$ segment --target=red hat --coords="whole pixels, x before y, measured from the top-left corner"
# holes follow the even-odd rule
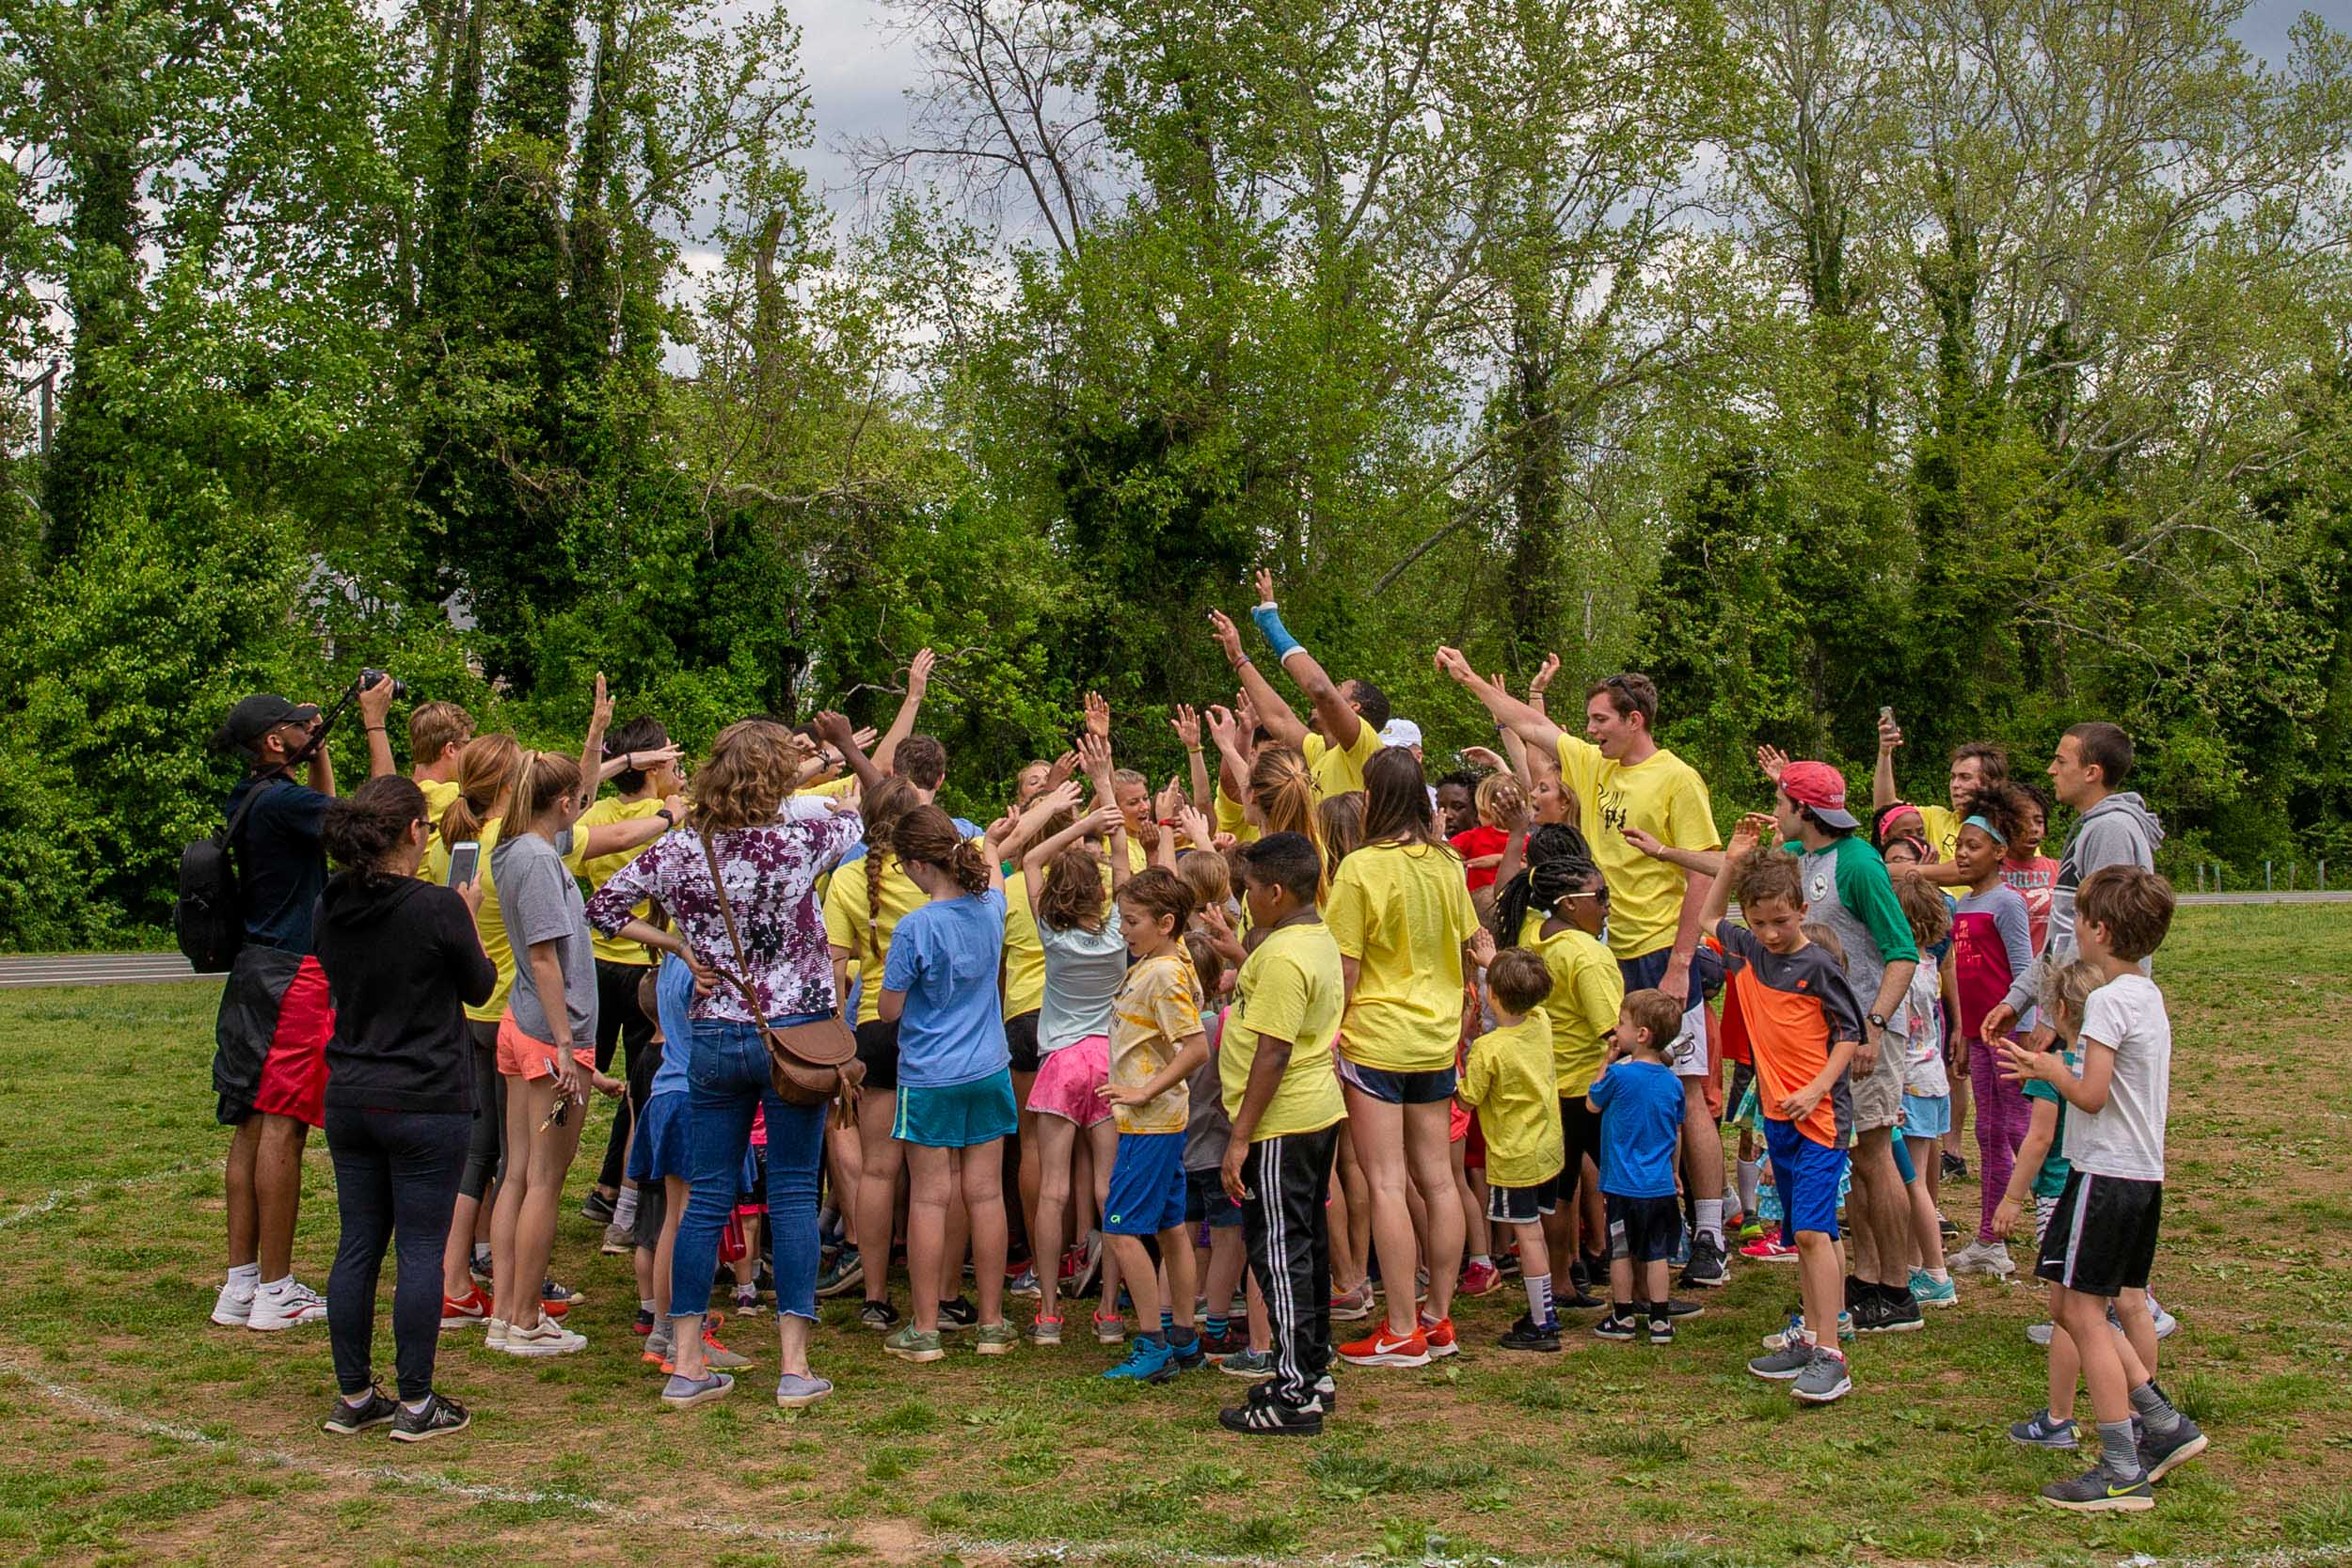
[[[1843,775],[1823,762],[1799,761],[1785,766],[1778,785],[1794,803],[1809,808],[1820,820],[1833,829],[1852,830],[1859,827],[1858,821],[1845,807],[1847,788]]]

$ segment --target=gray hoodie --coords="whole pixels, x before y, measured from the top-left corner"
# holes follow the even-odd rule
[[[2164,837],[2163,826],[2137,792],[2118,792],[2104,799],[2084,814],[2063,851],[2053,888],[2046,945],[2032,966],[2013,983],[2004,1000],[2022,1019],[2038,1001],[2044,976],[2074,961],[2079,956],[2074,932],[2076,896],[2083,879],[2102,867],[2130,863],[2153,871],[2154,851]],[[2144,959],[2140,966],[2144,974],[2151,967]]]

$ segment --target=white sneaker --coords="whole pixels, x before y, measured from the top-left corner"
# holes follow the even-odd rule
[[[507,1354],[519,1356],[543,1357],[574,1353],[585,1348],[588,1342],[583,1335],[563,1328],[554,1319],[543,1316],[537,1323],[528,1325],[510,1325],[501,1348]]]
[[[1970,1273],[2004,1278],[2015,1274],[2015,1265],[2006,1247],[1996,1242],[1973,1242],[1947,1258],[1947,1271],[1952,1274]]]
[[[508,1336],[510,1326],[506,1322],[493,1318],[485,1318],[486,1330],[485,1342],[488,1348],[499,1349],[503,1347]]]
[[[224,1327],[246,1326],[252,1315],[258,1291],[256,1288],[224,1283],[209,1318],[212,1323]]]
[[[272,1332],[308,1323],[323,1322],[327,1318],[326,1303],[313,1290],[292,1279],[277,1287],[263,1286],[255,1294],[246,1326],[256,1331]]]

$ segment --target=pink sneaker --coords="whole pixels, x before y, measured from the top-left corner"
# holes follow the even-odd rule
[[[1463,1268],[1457,1287],[1457,1294],[1469,1297],[1481,1297],[1502,1289],[1502,1279],[1500,1269],[1490,1262],[1483,1263],[1473,1261]]]
[[[1740,1253],[1742,1258],[1755,1261],[1774,1262],[1795,1261],[1799,1256],[1798,1248],[1787,1244],[1775,1238],[1768,1236],[1741,1246]]]

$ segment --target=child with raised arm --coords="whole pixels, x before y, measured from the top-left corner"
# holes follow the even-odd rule
[[[1755,1066],[1757,1098],[1787,1230],[1799,1252],[1804,1323],[1780,1348],[1748,1363],[1752,1374],[1791,1382],[1795,1399],[1826,1403],[1851,1391],[1851,1376],[1836,1341],[1841,1289],[1837,1202],[1854,1128],[1849,1069],[1864,1033],[1861,1010],[1836,959],[1804,934],[1805,903],[1798,861],[1784,849],[1762,847],[1761,834],[1777,829],[1772,818],[1751,815],[1736,829],[1724,871],[1708,888],[1703,914],[1724,948],[1726,977],[1725,1033],[1744,1041]],[[1736,895],[1746,925],[1724,918],[1728,902]]]
[[[1455,1094],[1462,1104],[1475,1111],[1486,1148],[1487,1217],[1492,1226],[1509,1227],[1517,1238],[1529,1309],[1497,1342],[1506,1350],[1556,1354],[1561,1348],[1543,1221],[1557,1204],[1565,1156],[1554,1091],[1554,1064],[1550,1024],[1542,1007],[1554,984],[1543,957],[1521,946],[1496,951],[1494,935],[1482,929],[1471,939],[1470,958],[1485,970],[1496,1026],[1470,1042]]]
[[[2011,1038],[1999,1043],[2005,1073],[2012,1083],[2039,1080],[2054,1085],[2069,1108],[2062,1148],[2072,1168],[2041,1249],[2036,1275],[2052,1283],[2054,1318],[2075,1345],[2099,1430],[2101,1458],[2092,1470],[2042,1489],[2042,1501],[2073,1512],[2143,1511],[2153,1507],[2153,1481],[2206,1449],[2205,1435],[2169,1403],[2132,1345],[2154,1343],[2144,1294],[2153,1259],[2161,1217],[2171,1037],[2162,993],[2138,967],[2165,940],[2175,903],[2170,883],[2146,868],[2118,863],[2092,872],[2076,893],[2074,933],[2080,955],[2106,977],[2085,1005],[2079,1066],[2070,1069],[2056,1053],[2032,1051]],[[2108,1304],[2114,1303],[2124,1334],[2109,1333]]]
[[[1677,1138],[1682,1124],[1683,1093],[1670,1063],[1685,1015],[1678,1000],[1652,988],[1624,996],[1608,1059],[1588,1090],[1588,1101],[1601,1117],[1603,1162],[1602,1186],[1610,1227],[1612,1307],[1593,1331],[1601,1339],[1631,1340],[1645,1319],[1652,1345],[1671,1344],[1675,1334],[1669,1305],[1671,1259],[1681,1227],[1674,1166]]]

